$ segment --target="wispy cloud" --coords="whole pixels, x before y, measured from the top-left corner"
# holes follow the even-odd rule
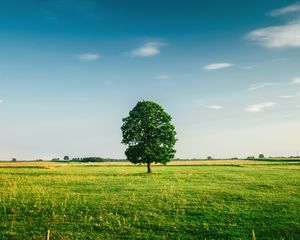
[[[160,54],[160,48],[166,45],[164,42],[158,41],[151,41],[144,44],[144,45],[131,51],[131,55],[133,56],[140,57],[151,57]]]
[[[221,105],[210,105],[207,103],[208,102],[202,99],[197,99],[195,100],[197,104],[198,104],[203,108],[205,108],[215,110],[221,110],[225,108]]]
[[[279,84],[280,83],[272,82],[261,82],[263,83],[259,83],[253,84],[247,89],[251,91],[260,89],[271,86],[278,86]]]
[[[221,63],[217,63],[209,64],[204,66],[203,69],[207,71],[211,71],[218,70],[231,67],[234,66],[232,63],[223,62]]]
[[[292,79],[291,84],[300,84],[300,77]]]
[[[245,111],[256,113],[254,112],[261,112],[267,108],[273,107],[273,106],[277,104],[274,102],[265,102],[261,103],[250,105],[245,108]]]
[[[0,104],[4,102],[2,101],[4,100],[0,99]]]
[[[279,9],[274,9],[276,10],[271,11],[270,15],[275,16],[280,16],[292,13],[295,13],[300,12],[300,3],[295,3],[290,5]]]
[[[288,47],[286,48],[296,47],[296,48],[300,47],[300,21],[299,14],[297,14],[292,21],[285,23],[287,24],[277,26],[273,26],[254,30],[247,34],[247,38],[251,40],[255,41],[259,43],[263,46],[269,48],[281,48]],[[297,4],[293,4],[283,8],[272,11],[271,14],[273,16],[279,16],[288,14],[293,13],[300,13],[300,5],[298,2]]]
[[[242,67],[242,69],[247,70],[251,70],[255,68],[255,66],[251,65],[250,66],[246,66]]]
[[[75,58],[78,59],[80,61],[95,61],[99,59],[100,57],[100,55],[93,53],[83,53],[79,55]]]
[[[258,42],[264,46],[268,48],[272,48],[293,47],[300,47],[300,22],[298,23],[292,23],[285,25],[280,26],[270,27],[259,29],[253,31],[248,34],[248,38],[251,40],[257,41]]]
[[[293,98],[296,96],[294,95],[281,95],[283,96],[279,96],[279,98],[290,99],[288,98]]]
[[[169,79],[172,77],[168,75],[159,75],[154,78],[159,79]]]
[[[224,109],[224,107],[219,105],[209,105],[211,106],[207,106],[207,108],[215,110],[219,110]]]
[[[279,58],[275,58],[270,61],[274,62],[284,62],[289,61],[289,58],[283,57]]]

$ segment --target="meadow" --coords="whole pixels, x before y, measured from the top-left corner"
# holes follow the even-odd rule
[[[0,163],[0,239],[45,239],[46,232],[50,229],[50,239],[258,239],[300,239],[300,161],[278,161],[220,160],[218,161],[203,161],[175,162],[166,166],[158,165],[153,167],[154,174],[146,174],[146,166],[136,166],[126,163],[75,164],[61,163]]]

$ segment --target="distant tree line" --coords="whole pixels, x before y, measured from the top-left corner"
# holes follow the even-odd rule
[[[114,162],[127,161],[123,159],[113,159],[98,157],[83,157],[85,158],[76,157],[71,159],[69,156],[64,156],[62,160],[59,159],[61,158],[53,158],[52,161],[59,162]]]
[[[100,157],[85,157],[87,158],[83,158],[82,157],[81,162],[104,162],[104,159]]]

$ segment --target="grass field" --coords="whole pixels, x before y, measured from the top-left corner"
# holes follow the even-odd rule
[[[42,163],[0,163],[0,239],[45,239],[46,230],[50,229],[51,239],[253,239],[253,230],[257,239],[300,239],[300,162],[272,162],[235,160],[226,161],[173,162],[173,166],[153,166],[154,174],[145,174],[146,167],[130,165],[126,163],[116,164],[74,164]]]

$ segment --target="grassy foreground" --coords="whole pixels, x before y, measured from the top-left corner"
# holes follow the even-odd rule
[[[231,164],[188,166],[157,166],[153,167],[154,174],[145,174],[146,166],[117,166],[70,164],[47,164],[28,166],[7,165],[0,166],[0,239],[45,239],[46,230],[51,230],[51,239],[253,239],[253,229],[257,240],[264,239],[300,239],[300,164],[292,163],[235,165]]]

